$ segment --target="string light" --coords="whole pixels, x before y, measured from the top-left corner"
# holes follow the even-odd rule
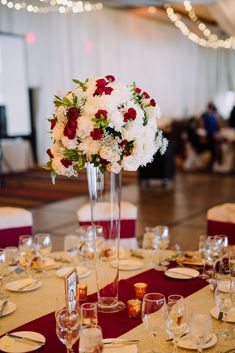
[[[91,3],[87,1],[61,0],[28,0],[22,1],[4,0],[0,0],[0,4],[6,6],[10,9],[21,10],[27,10],[28,12],[35,13],[44,14],[50,12],[58,12],[61,14],[68,14],[69,12],[76,13],[88,12],[98,10],[102,10],[104,5],[100,2],[96,3]]]
[[[165,7],[168,18],[173,22],[176,27],[181,31],[183,35],[187,36],[188,39],[199,45],[203,47],[209,47],[215,49],[221,48],[230,49],[235,49],[235,37],[231,36],[225,39],[220,39],[217,34],[213,33],[203,22],[199,20],[189,0],[185,0],[184,5],[185,9],[188,13],[190,20],[196,23],[200,32],[202,33],[203,37],[201,37],[195,33],[191,31],[187,25],[181,20],[180,15],[175,13],[174,9],[172,8],[170,4],[166,4]]]

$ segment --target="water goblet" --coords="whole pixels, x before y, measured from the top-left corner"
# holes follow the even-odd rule
[[[154,228],[152,227],[146,227],[145,230],[143,237],[143,249],[145,249],[145,254],[147,259],[149,259],[149,265],[153,267],[155,267],[155,262],[157,242],[156,236],[154,239]]]
[[[227,320],[227,316],[229,311],[232,307],[232,304],[231,295],[230,291],[225,291],[229,279],[225,276],[219,276],[216,280],[215,288],[214,293],[214,297],[216,306],[219,308],[219,315],[223,320],[225,325],[225,329],[218,334],[225,339],[223,340],[227,340],[231,338],[230,333],[228,330]]]
[[[165,311],[165,322],[166,330],[169,335],[169,336],[173,338],[174,352],[177,350],[177,345],[178,341],[180,338],[182,336],[187,332],[188,328],[188,323],[186,314],[184,298],[180,295],[172,295],[168,297],[168,300]]]
[[[19,238],[18,244],[20,255],[20,260],[21,266],[23,262],[23,264],[26,269],[26,273],[31,277],[30,267],[32,263],[34,256],[34,246],[33,237],[30,235],[20,235]]]
[[[103,351],[103,337],[101,328],[98,326],[84,326],[86,327],[81,327],[80,331],[79,352],[80,353],[102,353]]]
[[[97,326],[98,322],[98,318],[97,303],[83,303],[81,306],[80,310],[81,312],[81,324],[84,328],[84,326],[88,327],[89,326]]]
[[[166,266],[170,264],[166,261],[162,261],[161,259],[162,255],[162,250],[166,250],[169,245],[170,241],[170,236],[169,227],[165,225],[159,225],[155,227],[154,228],[154,233],[155,243],[158,250],[159,256],[159,264],[156,269],[159,270],[166,270]]]
[[[164,313],[166,302],[165,296],[163,294],[159,293],[148,293],[144,295],[143,300],[141,312],[141,317],[145,327],[152,334],[154,338],[154,346],[157,346],[158,336],[158,332],[159,326],[164,319]],[[151,353],[156,353],[156,350],[152,350]]]
[[[52,244],[50,234],[44,233],[40,234],[36,234],[35,237],[35,248],[37,255],[43,260],[41,261],[45,261],[48,256],[51,252],[52,248]]]
[[[208,314],[198,312],[194,312],[191,317],[190,322],[190,335],[193,342],[196,345],[198,353],[201,353],[203,349],[203,345],[207,344],[212,338],[212,324],[210,315]]]
[[[73,348],[74,343],[78,340],[79,336],[79,327],[80,329],[79,320],[79,312],[76,310],[69,311],[68,309],[64,308],[57,312],[56,319],[56,332],[57,336],[62,343],[66,346],[67,352],[68,353],[74,353]]]
[[[64,238],[64,251],[68,253],[69,254],[73,264],[76,264],[76,258],[78,254],[78,239],[77,235],[71,234],[66,234]]]
[[[5,262],[8,267],[9,271],[11,272],[15,270],[18,265],[19,261],[19,252],[18,248],[14,246],[9,246],[11,247],[6,247],[4,251],[5,258]]]

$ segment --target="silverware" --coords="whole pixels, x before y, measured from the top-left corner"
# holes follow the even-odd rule
[[[23,336],[21,336],[9,333],[6,333],[6,336],[10,336],[9,337],[17,339],[23,341],[30,343],[38,344],[43,345],[46,343],[43,341],[38,340],[30,338]]]
[[[3,300],[3,301],[0,308],[0,318],[3,314],[3,311],[8,302],[8,300],[7,299]]]
[[[232,348],[223,352],[219,352],[222,353],[231,353],[235,352],[235,347]]]
[[[107,340],[103,342],[103,345],[124,345],[135,344],[139,343],[139,340],[137,339],[124,340],[120,339],[121,340]]]

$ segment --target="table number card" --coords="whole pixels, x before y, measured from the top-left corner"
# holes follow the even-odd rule
[[[65,278],[65,294],[67,307],[69,311],[71,311],[75,308],[76,304],[77,296],[77,273],[76,269],[73,269]]]

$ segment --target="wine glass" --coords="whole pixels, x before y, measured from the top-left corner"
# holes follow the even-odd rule
[[[173,338],[174,350],[173,349],[174,353],[177,349],[177,345],[179,338],[185,334],[187,332],[188,328],[188,324],[185,309],[185,302],[183,296],[176,294],[169,296],[165,311],[165,320],[166,330],[169,335],[169,336]]]
[[[23,261],[26,268],[26,273],[31,277],[30,267],[32,263],[34,256],[34,246],[33,237],[30,235],[20,235],[19,238],[18,245],[20,253],[20,258],[21,262]]]
[[[145,230],[143,237],[143,249],[145,249],[145,254],[147,258],[148,260],[149,258],[149,265],[155,267],[155,259],[157,243],[157,239],[158,238],[154,237],[154,228],[152,227],[146,227]]]
[[[68,253],[70,255],[70,259],[71,257],[73,263],[76,264],[76,257],[78,254],[78,239],[77,235],[71,234],[67,234],[69,235],[65,235],[64,240],[64,251]]]
[[[227,288],[228,281],[228,277],[224,276],[219,276],[216,280],[216,282],[214,294],[215,303],[216,305],[219,309],[219,316],[223,320],[225,324],[225,328],[224,330],[220,332],[220,336],[227,340],[231,338],[228,329],[227,320],[227,316],[229,311],[232,307],[232,302],[231,295],[230,291],[225,290],[225,288]]]
[[[83,326],[85,327],[81,327],[80,331],[79,352],[80,353],[102,353],[103,351],[103,337],[101,328],[98,326]]]
[[[74,343],[78,340],[79,336],[79,312],[76,310],[69,311],[68,309],[64,308],[60,310],[59,310],[56,315],[56,332],[57,336],[62,343],[66,346],[67,352],[68,353],[74,353],[73,348]]]
[[[0,297],[5,296],[4,286],[4,282],[3,278],[7,273],[7,265],[5,259],[5,253],[4,249],[0,249]]]
[[[46,259],[51,252],[52,250],[52,244],[50,234],[44,233],[40,234],[36,234],[35,237],[35,249],[38,256],[45,262]]]
[[[157,342],[158,330],[161,323],[164,319],[164,310],[166,304],[166,300],[164,295],[160,293],[148,293],[144,295],[143,300],[141,313],[142,321],[143,322],[146,329],[153,335],[155,343],[154,346],[157,346]],[[151,353],[156,353],[156,351],[152,350]]]
[[[208,279],[208,276],[206,272],[206,268],[207,252],[207,239],[208,235],[200,235],[199,240],[199,253],[203,263],[203,267],[202,272],[200,275],[200,278],[204,279]]]
[[[203,349],[203,345],[207,344],[212,338],[212,324],[210,315],[204,313],[194,312],[191,317],[190,324],[190,335],[193,342],[196,345],[198,353],[201,353]]]
[[[154,228],[154,236],[156,249],[158,250],[159,256],[159,264],[156,269],[159,270],[166,270],[166,267],[169,263],[166,261],[161,261],[162,250],[166,250],[169,245],[170,241],[170,236],[169,227],[165,225],[159,225],[155,227]]]

